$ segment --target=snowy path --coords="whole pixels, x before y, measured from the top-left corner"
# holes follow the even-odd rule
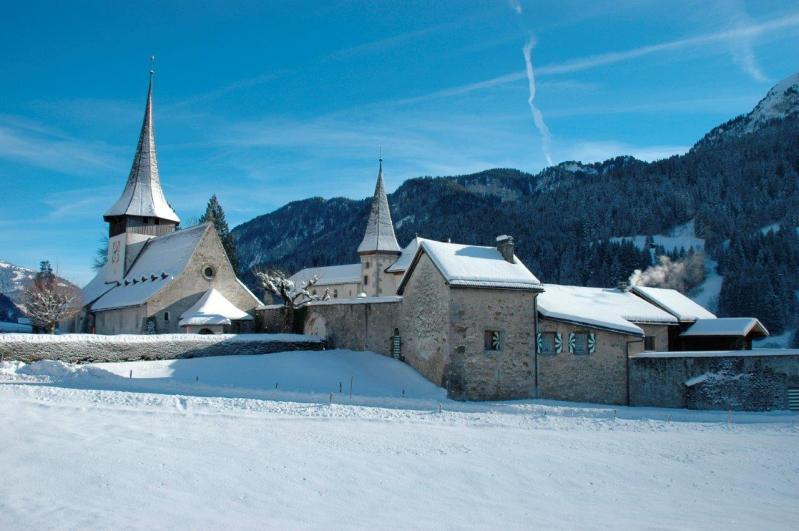
[[[464,404],[443,400],[444,411],[399,408],[397,398],[389,398],[385,407],[263,400],[238,395],[222,397],[79,388],[96,376],[84,375],[65,387],[26,376],[0,384],[0,529],[35,528],[334,528],[659,528],[790,529],[799,519],[799,416],[792,414],[737,414],[728,426],[725,413],[618,408],[616,419],[612,409],[520,402],[500,404]],[[682,422],[666,422],[667,412]]]

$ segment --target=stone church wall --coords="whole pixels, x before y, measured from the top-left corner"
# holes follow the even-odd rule
[[[227,258],[221,243],[214,229],[208,229],[200,241],[182,274],[147,302],[147,316],[155,316],[157,333],[178,333],[182,331],[178,325],[180,316],[195,304],[208,289],[214,288],[238,308],[253,315],[258,302],[239,282]],[[211,264],[216,270],[213,280],[206,279],[202,273],[204,266]],[[170,313],[167,321],[165,312]],[[97,331],[102,330],[98,325]],[[252,331],[247,329],[242,331]]]

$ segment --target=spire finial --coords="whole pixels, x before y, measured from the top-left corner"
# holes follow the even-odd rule
[[[152,55],[150,57],[151,66],[150,73],[151,77],[152,77],[154,73],[154,69],[155,57],[156,56]]]

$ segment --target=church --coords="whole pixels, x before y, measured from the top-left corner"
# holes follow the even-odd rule
[[[254,313],[262,302],[238,279],[212,222],[182,229],[178,215],[166,199],[161,183],[156,152],[153,116],[153,71],[151,71],[143,121],[130,174],[120,197],[105,213],[103,218],[108,224],[108,251],[106,263],[82,290],[83,308],[70,327],[75,331],[103,334],[210,333],[253,331]]]

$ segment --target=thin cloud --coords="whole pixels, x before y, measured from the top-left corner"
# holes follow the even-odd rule
[[[755,55],[752,41],[754,36],[743,33],[731,41],[731,46],[734,62],[754,80],[758,82],[768,82],[767,78],[763,73],[759,65]],[[727,11],[732,23],[734,27],[746,27],[751,25],[752,21],[741,2],[733,1],[728,1],[717,2],[717,9]]]
[[[584,57],[558,64],[544,65],[536,69],[537,75],[554,75],[578,72],[640,58],[654,54],[717,43],[730,42],[734,44],[771,32],[792,28],[799,27],[799,12],[771,20],[762,23],[736,27],[732,29],[645,46],[623,51],[611,52]],[[478,82],[452,87],[416,97],[399,100],[396,103],[412,103],[424,100],[463,94],[504,85],[525,79],[527,73],[523,70],[506,74]],[[739,57],[744,70],[757,78],[759,72],[754,65],[753,58],[745,53]]]
[[[343,49],[332,53],[329,57],[333,59],[342,59],[365,55],[378,52],[395,47],[403,43],[423,37],[441,31],[457,27],[461,24],[453,22],[451,23],[441,24],[426,28],[384,38],[354,46]]]
[[[111,147],[103,143],[86,141],[75,139],[60,133],[52,132],[47,127],[15,126],[10,120],[0,124],[0,158],[32,166],[70,174],[84,174],[88,172],[113,169],[118,169],[125,164],[113,151]]]

